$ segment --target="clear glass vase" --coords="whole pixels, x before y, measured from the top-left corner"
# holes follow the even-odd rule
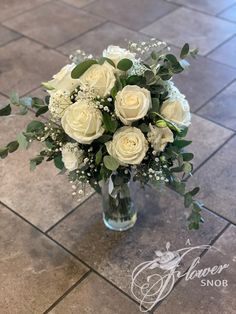
[[[137,211],[135,207],[132,199],[132,195],[130,187],[130,182],[119,176],[114,174],[107,180],[102,182],[102,192],[103,214],[103,220],[106,227],[112,230],[118,231],[122,231],[127,230],[134,226],[137,219]]]

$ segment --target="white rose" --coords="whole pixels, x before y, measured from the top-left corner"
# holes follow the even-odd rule
[[[84,153],[81,149],[78,148],[78,144],[74,143],[66,143],[62,148],[62,160],[66,169],[70,171],[72,171],[76,169],[81,165],[83,161]]]
[[[178,97],[180,98],[170,98],[164,101],[161,107],[160,112],[163,117],[175,123],[177,126],[182,127],[188,127],[191,123],[191,117],[189,105],[187,100],[183,97]]]
[[[115,101],[115,113],[119,118],[125,125],[129,125],[133,122],[142,118],[146,115],[151,106],[151,98],[150,91],[144,88],[140,88],[139,86],[133,85],[126,85],[122,90],[117,93]]]
[[[79,79],[80,83],[82,87],[91,89],[101,97],[104,97],[109,94],[115,83],[116,79],[114,72],[115,69],[107,62],[104,62],[102,65],[98,64],[94,64],[88,68],[85,72]]]
[[[49,94],[52,95],[55,91],[60,90],[65,90],[71,93],[79,84],[79,80],[77,79],[72,79],[71,74],[72,71],[76,65],[73,63],[65,66],[56,74],[54,75],[52,80],[48,81],[47,83],[43,83],[43,85],[48,86],[53,88],[52,90],[48,90]]]
[[[159,128],[150,124],[149,125],[150,130],[147,135],[148,139],[148,140],[151,144],[151,145],[156,152],[164,151],[165,147],[166,147],[167,143],[175,141],[174,140],[174,139],[172,131],[167,127],[161,128]]]
[[[79,100],[67,108],[61,120],[62,126],[66,134],[67,134],[78,142],[82,144],[91,144],[93,140],[98,138],[104,133],[104,129],[102,126],[102,115],[101,111],[95,108],[85,100]]]
[[[117,66],[118,62],[123,59],[126,58],[132,60],[136,59],[135,58],[135,53],[130,52],[130,51],[125,49],[118,46],[110,45],[103,52],[103,57],[109,58],[109,59],[113,61],[116,66]]]
[[[121,165],[133,164],[131,165],[140,164],[145,156],[148,149],[148,143],[140,129],[133,127],[123,127],[116,131],[113,136],[113,140],[106,143],[106,147],[109,154],[113,157],[118,160]]]
[[[57,91],[51,95],[49,102],[48,108],[54,118],[61,118],[63,115],[67,107],[72,104],[70,97],[70,93],[67,91],[59,90]]]

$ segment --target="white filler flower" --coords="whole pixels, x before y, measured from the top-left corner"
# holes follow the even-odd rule
[[[48,108],[54,118],[61,118],[63,115],[67,107],[71,105],[72,103],[70,97],[70,93],[67,91],[59,90],[57,91],[51,95],[49,102]]]
[[[174,140],[173,134],[172,132],[168,127],[160,128],[149,124],[150,131],[147,133],[148,140],[155,151],[158,152],[164,151],[165,147],[166,147],[167,143],[175,141]]]
[[[62,160],[66,169],[70,171],[72,171],[78,168],[83,162],[84,154],[83,150],[79,149],[77,143],[66,143],[62,148]]]

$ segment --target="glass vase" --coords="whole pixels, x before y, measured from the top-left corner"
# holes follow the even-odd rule
[[[119,176],[113,173],[108,180],[102,182],[102,193],[103,215],[103,220],[106,227],[112,230],[119,231],[124,231],[129,229],[134,226],[137,219],[137,211],[135,207],[132,199],[132,195],[130,187],[130,181],[125,178]]]

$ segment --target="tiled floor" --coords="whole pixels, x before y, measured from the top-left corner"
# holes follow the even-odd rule
[[[70,314],[115,314],[140,313],[138,305],[130,291],[131,273],[136,265],[153,258],[156,250],[164,250],[167,241],[176,249],[184,247],[188,238],[193,245],[212,244],[225,254],[214,255],[211,251],[200,251],[184,262],[183,266],[186,270],[193,258],[202,253],[201,267],[212,267],[217,264],[229,264],[229,269],[216,279],[228,280],[228,287],[201,287],[199,279],[188,282],[180,280],[167,298],[149,313],[181,314],[198,313],[218,313],[232,314],[236,307],[234,295],[235,288],[235,254],[236,154],[236,103],[236,0],[230,0],[68,0],[0,0],[0,106],[6,103],[8,94],[14,89],[22,95],[35,94],[40,96],[39,83],[48,79],[67,61],[67,56],[75,49],[82,48],[96,55],[109,43],[124,45],[124,39],[144,39],[153,36],[166,40],[177,50],[186,40],[199,47],[201,56],[193,63],[190,72],[178,76],[176,83],[187,96],[194,113],[192,127],[187,136],[193,140],[193,150],[195,154],[195,172],[192,181],[202,187],[201,197],[207,207],[204,211],[205,223],[198,232],[191,232],[186,229],[187,212],[179,198],[172,192],[160,194],[149,188],[145,193],[137,193],[136,201],[140,211],[137,225],[130,231],[119,234],[106,230],[101,219],[101,206],[99,198],[89,190],[85,198],[78,201],[71,198],[70,185],[64,177],[56,175],[55,169],[49,165],[30,173],[28,169],[28,158],[37,152],[36,145],[31,150],[12,155],[7,159],[0,161],[0,307],[3,314],[51,313]],[[25,126],[30,116],[0,118],[0,145],[9,141]]]

